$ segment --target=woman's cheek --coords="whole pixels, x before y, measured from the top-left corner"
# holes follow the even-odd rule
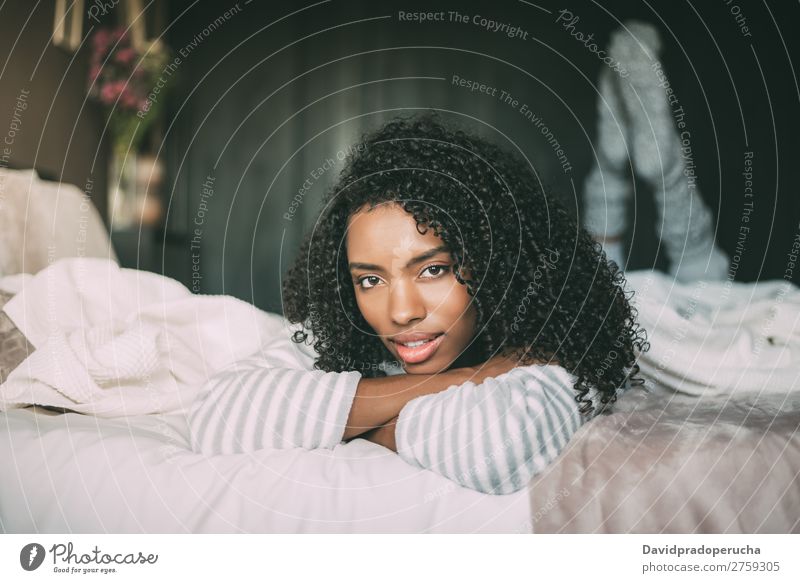
[[[436,284],[431,291],[436,296],[431,300],[438,306],[449,314],[456,318],[462,314],[469,303],[470,298],[465,287],[457,282],[453,276]]]
[[[372,294],[366,293],[356,290],[356,297],[357,305],[362,315],[369,325],[377,332],[380,330],[382,321],[386,316],[386,307],[382,305],[380,294]]]
[[[459,303],[461,294],[461,286],[454,277],[446,277],[430,283],[423,286],[426,297],[439,303],[446,302],[448,305],[454,303]]]

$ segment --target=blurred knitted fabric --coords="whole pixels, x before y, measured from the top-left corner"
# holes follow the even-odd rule
[[[97,210],[87,195],[74,185],[41,180],[35,170],[14,170],[0,167],[0,277],[20,273],[35,274],[55,260],[66,257],[97,257],[117,261],[105,227]]]

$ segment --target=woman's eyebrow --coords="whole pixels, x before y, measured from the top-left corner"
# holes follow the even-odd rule
[[[442,245],[431,249],[409,260],[405,267],[409,268],[417,264],[427,260],[439,254],[440,253],[450,251],[446,245]],[[385,271],[380,265],[358,262],[351,262],[349,265],[350,270],[359,269],[378,271]]]
[[[405,267],[408,268],[425,261],[441,253],[450,251],[446,245],[441,245],[431,249],[415,257],[408,261]]]

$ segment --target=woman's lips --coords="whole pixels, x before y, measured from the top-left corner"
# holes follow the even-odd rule
[[[400,343],[395,343],[400,358],[406,363],[411,364],[415,364],[423,362],[430,358],[436,351],[443,340],[445,334],[440,335],[418,346],[410,347]]]

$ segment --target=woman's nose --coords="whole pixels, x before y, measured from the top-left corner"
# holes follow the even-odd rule
[[[399,325],[406,325],[415,321],[424,319],[427,315],[424,302],[416,287],[412,282],[396,281],[390,287],[390,303],[389,310],[392,320]]]

